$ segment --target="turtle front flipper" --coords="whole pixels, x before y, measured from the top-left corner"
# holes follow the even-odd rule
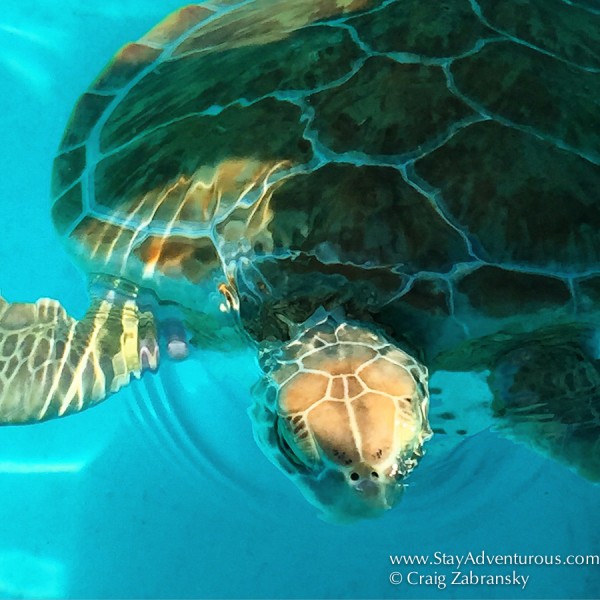
[[[524,442],[543,454],[569,466],[582,476],[593,481],[600,482],[600,361],[593,356],[592,345],[581,339],[571,340],[551,335],[533,340],[500,356],[496,362],[489,381],[494,397],[492,408],[499,424],[498,430],[514,440]]]
[[[67,415],[95,405],[128,383],[132,375],[139,378],[145,368],[156,369],[158,360],[158,348],[153,317],[150,313],[141,312],[133,299],[119,299],[114,292],[109,292],[103,297],[95,300],[82,320],[78,321],[68,315],[59,302],[49,299],[41,299],[33,304],[16,303],[10,304],[0,297],[0,424],[27,424]]]

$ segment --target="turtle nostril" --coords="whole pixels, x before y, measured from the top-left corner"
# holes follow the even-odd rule
[[[352,472],[350,475],[350,479],[353,481],[358,481],[359,479],[359,474],[355,472]]]
[[[372,471],[371,473],[371,477],[374,479],[378,479],[379,478],[379,474],[375,471]]]

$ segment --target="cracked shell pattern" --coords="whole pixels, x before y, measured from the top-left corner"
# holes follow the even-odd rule
[[[189,6],[174,14],[137,42],[123,48],[78,103],[69,122],[54,169],[52,215],[57,229],[87,271],[124,277],[156,292],[160,298],[193,307],[199,282],[225,276],[235,263],[244,324],[256,339],[287,337],[281,317],[300,323],[318,307],[342,306],[350,317],[380,323],[393,335],[413,343],[431,357],[466,339],[513,327],[536,328],[548,322],[598,318],[593,308],[600,275],[600,165],[600,13],[590,1],[542,0],[458,0],[409,2],[369,0],[249,0]]]

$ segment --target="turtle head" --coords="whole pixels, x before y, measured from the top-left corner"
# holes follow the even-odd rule
[[[342,522],[377,516],[393,506],[401,497],[404,486],[403,480],[417,464],[423,453],[422,445],[431,435],[427,418],[428,409],[427,370],[420,363],[379,334],[365,326],[337,323],[329,318],[305,331],[287,344],[263,353],[262,365],[267,377],[253,410],[256,440],[269,457],[297,483],[309,501],[321,508],[327,520]]]

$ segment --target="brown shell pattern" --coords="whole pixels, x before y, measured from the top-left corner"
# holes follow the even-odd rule
[[[191,5],[174,14],[136,43],[124,47],[76,105],[55,163],[53,216],[57,229],[89,270],[127,277],[185,305],[187,291],[242,254],[250,258],[263,295],[257,307],[242,303],[243,318],[254,337],[285,336],[276,314],[302,323],[318,306],[342,305],[350,317],[376,320],[429,348],[492,332],[502,323],[565,320],[590,314],[600,295],[600,111],[600,12],[588,4],[553,0],[397,0],[258,0]]]

